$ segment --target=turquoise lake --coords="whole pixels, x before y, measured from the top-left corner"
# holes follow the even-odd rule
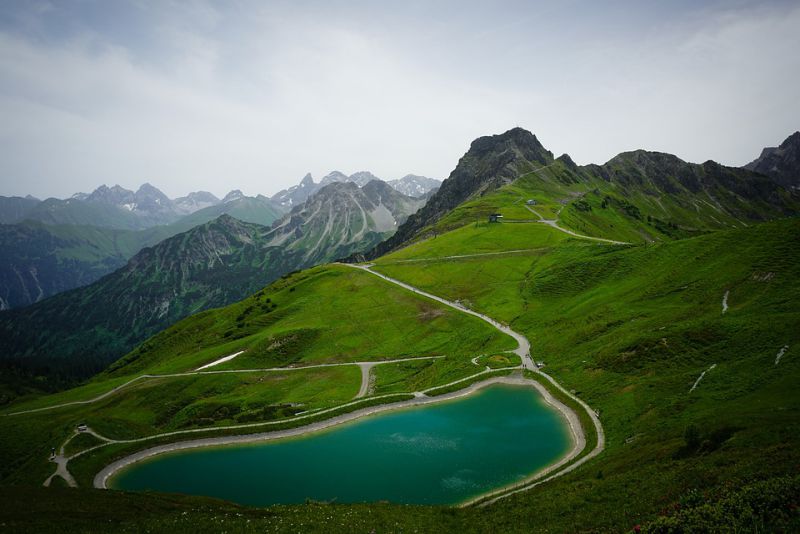
[[[555,461],[567,452],[571,444],[566,420],[530,386],[492,385],[466,397],[437,404],[378,414],[307,436],[257,444],[224,446],[164,454],[132,465],[113,477],[110,487],[129,490],[151,490],[211,496],[243,504],[260,506],[281,503],[302,503],[308,499],[351,503],[381,501],[415,504],[454,504],[519,480]]]

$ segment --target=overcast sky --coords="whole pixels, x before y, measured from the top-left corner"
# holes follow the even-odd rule
[[[800,128],[800,2],[694,1],[420,2],[299,2],[170,2],[166,0],[4,1],[0,3],[0,195],[66,196],[104,184],[134,188],[147,180],[172,197],[204,189],[221,196],[236,187],[248,194],[270,194],[295,183],[308,171],[317,179],[334,169],[349,173],[366,169],[387,180],[411,173],[445,179],[474,138],[520,126],[530,130],[556,155],[567,151],[578,164],[605,162],[619,152],[639,148],[670,152],[695,163],[709,159],[740,166]]]

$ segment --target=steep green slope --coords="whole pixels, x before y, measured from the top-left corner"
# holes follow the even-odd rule
[[[21,224],[0,225],[0,250],[4,251],[0,259],[0,310],[24,306],[63,291],[88,284],[122,266],[136,250],[130,250],[134,244],[129,231],[72,226],[51,226],[29,221]]]
[[[466,532],[521,531],[626,530],[668,514],[660,523],[693,524],[687,509],[707,510],[713,525],[754,509],[760,525],[797,525],[798,517],[782,512],[797,484],[783,477],[797,469],[800,399],[794,385],[800,372],[800,314],[795,303],[800,294],[800,220],[790,219],[653,245],[618,246],[570,238],[551,240],[557,230],[541,224],[492,225],[491,231],[527,232],[536,249],[504,255],[485,255],[503,250],[503,240],[496,236],[497,250],[485,245],[480,256],[453,259],[430,248],[436,243],[446,253],[465,241],[458,230],[404,249],[404,258],[382,257],[375,269],[505,321],[532,340],[534,358],[546,362],[545,370],[599,411],[607,437],[607,449],[590,463],[563,477],[484,508],[460,510],[382,505],[349,505],[270,508],[268,517],[253,510],[250,525],[214,503],[229,525],[247,531],[266,527],[297,531],[325,516],[331,531],[346,531],[354,525],[401,525],[407,529],[451,528]],[[154,338],[84,388],[19,405],[30,408],[61,401],[84,399],[139,372],[188,369],[247,347],[240,365],[226,364],[230,370],[260,362],[279,365],[324,361],[330,346],[344,362],[350,358],[347,348],[376,347],[372,335],[395,350],[373,349],[387,356],[407,354],[403,336],[392,339],[394,329],[366,324],[364,329],[340,332],[341,327],[378,317],[395,317],[394,325],[418,324],[419,313],[365,308],[360,297],[386,307],[413,295],[345,267],[323,267],[290,276],[239,304],[192,317]],[[5,482],[47,476],[48,470],[34,451],[20,452],[20,442],[32,443],[57,442],[75,422],[83,419],[116,435],[235,421],[265,406],[241,404],[242,392],[258,385],[236,380],[207,382],[190,377],[183,387],[158,378],[155,387],[169,387],[167,397],[136,388],[94,408],[77,407],[1,421],[4,436],[24,436],[5,442],[7,456],[22,458],[6,475]],[[289,404],[320,397],[336,404],[353,392],[352,377],[311,379],[312,390],[268,396],[269,418],[290,416]],[[486,350],[477,337],[463,337],[479,325],[440,325],[453,344],[441,350],[466,353]],[[105,449],[104,454],[75,461],[72,468],[84,482],[105,462],[132,449]],[[289,352],[268,354],[256,349],[259,339],[288,341]],[[163,527],[171,512],[151,511],[142,521]],[[185,504],[171,504],[193,517],[191,498]],[[165,398],[190,400],[158,408]],[[363,315],[337,319],[344,310]],[[107,497],[84,493],[89,501]],[[729,488],[749,485],[741,494]],[[306,337],[306,329],[324,329]],[[402,379],[414,385],[416,375]],[[342,283],[341,277],[361,277]]]
[[[239,300],[278,276],[269,269],[269,249],[265,244],[267,228],[238,221],[227,215],[143,250],[120,269],[89,286],[65,292],[28,307],[0,314],[0,363],[8,370],[22,370],[25,375],[46,376],[39,385],[56,387],[66,380],[88,376],[102,369],[144,339],[191,313]]]

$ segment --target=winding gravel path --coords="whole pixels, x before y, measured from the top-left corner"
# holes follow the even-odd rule
[[[550,219],[546,219],[538,212],[526,204],[525,207],[531,212],[539,218],[539,223],[545,224],[565,233],[577,238],[586,239],[613,244],[624,245],[629,245],[632,243],[583,235],[564,228],[558,225],[558,220]]]
[[[585,438],[577,414],[569,408],[553,398],[549,393],[543,394],[547,400],[551,398],[561,406],[556,406],[565,416],[569,422],[576,444],[572,451],[562,460],[510,487],[502,488],[476,498],[463,504],[465,506],[477,504],[484,506],[519,492],[528,490],[547,481],[572,471],[600,454],[605,449],[605,434],[596,412],[582,400],[567,390],[553,378],[535,367],[530,355],[530,344],[526,337],[516,332],[487,316],[466,308],[456,303],[431,294],[380,273],[371,270],[372,265],[359,265],[347,264],[351,267],[364,270],[389,282],[436,301],[462,312],[475,316],[487,322],[502,332],[508,334],[518,342],[518,348],[512,351],[521,357],[524,368],[533,372],[545,379],[553,386],[582,407],[590,418],[595,428],[597,440],[594,448],[576,461],[566,465],[577,457],[585,447]],[[541,391],[548,391],[537,382],[531,381],[536,383]]]
[[[511,352],[519,355],[523,363],[523,367],[534,372],[536,368],[530,356],[530,344],[526,337],[512,330],[507,326],[487,316],[467,308],[460,304],[445,299],[419,289],[405,283],[382,274],[375,271],[371,270],[372,264],[365,265],[347,264],[341,264],[354,268],[363,270],[414,293],[436,301],[444,305],[470,315],[477,317],[493,326],[498,330],[508,335],[517,341],[518,347]]]
[[[440,359],[445,357],[441,356],[425,356],[363,362],[347,362],[290,367],[268,368],[240,369],[201,371],[197,370],[187,372],[163,374],[146,374],[138,376],[91,399],[63,403],[32,409],[24,410],[2,414],[4,416],[13,416],[41,412],[70,406],[96,403],[116,393],[134,383],[141,380],[149,379],[170,378],[192,376],[223,374],[253,373],[262,372],[281,372],[354,365],[361,366],[367,365],[371,366],[417,360]]]

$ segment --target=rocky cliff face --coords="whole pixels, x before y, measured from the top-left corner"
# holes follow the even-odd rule
[[[778,147],[770,147],[764,148],[759,158],[744,166],[744,168],[770,177],[785,188],[800,189],[800,132],[796,132],[790,136]]]
[[[314,181],[310,173],[307,173],[299,184],[279,192],[272,196],[271,200],[286,210],[290,210],[306,201],[319,187]]]

